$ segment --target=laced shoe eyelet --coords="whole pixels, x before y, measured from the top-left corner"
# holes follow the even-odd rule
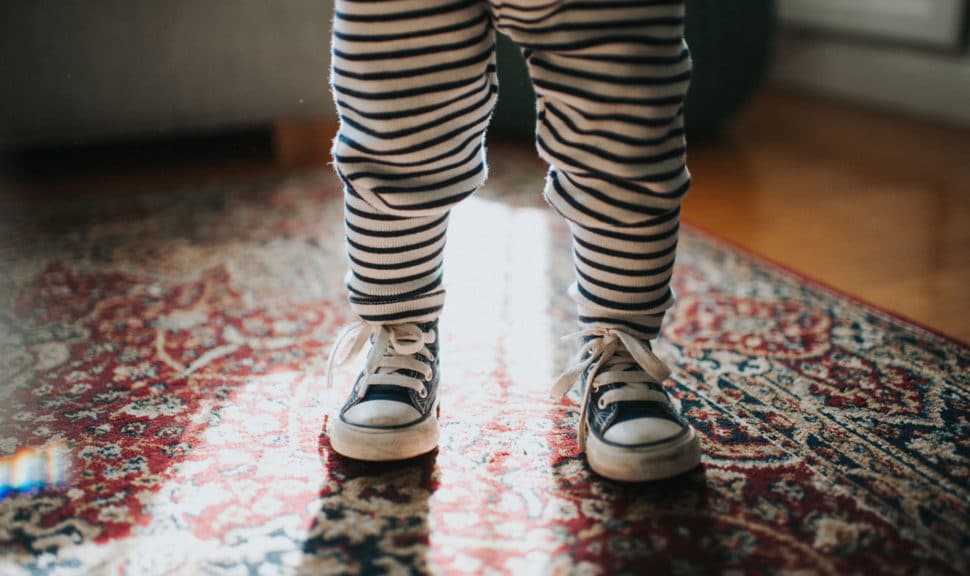
[[[597,401],[597,405],[601,410],[605,410],[607,407],[606,403],[605,403],[603,398],[601,398]]]
[[[429,394],[426,388],[422,388],[418,393],[418,396],[423,399],[428,397]]]

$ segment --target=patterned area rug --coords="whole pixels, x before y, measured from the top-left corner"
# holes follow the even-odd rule
[[[736,251],[694,230],[685,231],[676,279],[680,299],[657,349],[675,369],[668,388],[703,437],[703,467],[675,481],[645,485],[614,484],[594,477],[576,451],[577,396],[560,405],[549,399],[549,386],[575,349],[559,337],[573,331],[572,306],[563,292],[572,275],[565,227],[537,198],[542,176],[537,165],[498,155],[489,190],[454,211],[448,258],[449,302],[443,329],[442,443],[437,454],[401,463],[367,467],[333,455],[324,432],[326,413],[341,402],[345,390],[325,390],[325,362],[336,331],[351,319],[344,303],[339,187],[329,174],[50,202],[3,206],[0,227],[0,479],[12,488],[0,500],[0,574],[314,574],[335,573],[608,574],[633,573],[966,574],[970,566],[970,350]],[[30,470],[41,472],[41,482],[22,482]]]

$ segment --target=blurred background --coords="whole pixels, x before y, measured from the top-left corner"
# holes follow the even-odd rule
[[[686,201],[686,221],[842,290],[961,339],[970,341],[970,225],[970,61],[967,0],[690,0],[687,33],[696,67],[687,109],[695,187]],[[71,194],[123,194],[139,188],[326,168],[336,121],[328,87],[330,2],[321,0],[256,1],[172,0],[165,2],[100,0],[94,10],[88,2],[45,0],[0,2],[0,202],[23,204]],[[489,145],[531,148],[533,106],[528,78],[516,48],[503,40],[499,46],[501,93]]]

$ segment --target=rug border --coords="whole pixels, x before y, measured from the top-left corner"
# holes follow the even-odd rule
[[[694,223],[685,218],[682,222],[683,227],[691,232],[715,241],[723,243],[750,259],[779,269],[792,276],[809,283],[816,287],[849,300],[855,304],[887,316],[938,337],[960,347],[965,351],[970,351],[970,341],[965,341],[903,314],[873,303],[863,298],[848,292],[828,282],[809,275],[791,266],[776,259],[756,252],[721,234],[703,226]]]

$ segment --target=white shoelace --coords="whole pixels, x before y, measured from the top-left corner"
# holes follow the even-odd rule
[[[621,330],[605,328],[593,328],[565,336],[563,340],[591,337],[579,351],[576,363],[560,375],[553,383],[552,395],[559,400],[579,382],[584,371],[589,370],[578,425],[579,450],[584,451],[587,434],[587,407],[593,392],[606,385],[623,382],[624,386],[608,391],[599,398],[598,405],[602,410],[615,402],[645,400],[668,402],[665,394],[650,387],[651,383],[662,384],[670,374],[669,368],[647,345],[632,335]],[[642,371],[628,370],[638,366]]]
[[[435,342],[436,336],[434,331],[424,332],[416,324],[404,324],[386,325],[358,322],[346,328],[334,342],[328,365],[327,383],[328,389],[332,388],[335,368],[342,366],[358,355],[365,344],[373,338],[373,345],[367,356],[363,378],[358,382],[357,396],[362,399],[371,385],[392,385],[412,389],[422,398],[428,395],[423,383],[432,377],[434,371],[430,365],[414,357],[417,353],[432,361],[435,357],[426,346]],[[399,372],[406,369],[421,374],[423,380]]]

